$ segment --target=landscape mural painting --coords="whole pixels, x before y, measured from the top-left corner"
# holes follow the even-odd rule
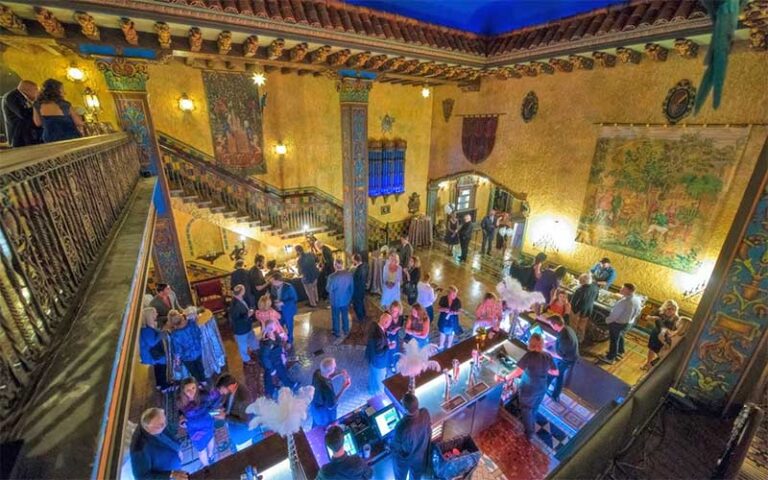
[[[605,126],[598,139],[578,229],[576,241],[686,272],[694,272],[701,263],[702,247],[708,245],[712,224],[717,218],[737,166],[741,159],[750,127],[703,127],[691,126],[665,127]]]
[[[246,175],[264,173],[266,169],[263,153],[262,115],[258,89],[249,76],[239,73],[230,73],[210,71],[204,71],[203,76],[213,140],[214,154],[218,165],[240,174]]]

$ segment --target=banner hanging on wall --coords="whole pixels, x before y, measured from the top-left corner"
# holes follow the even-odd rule
[[[468,161],[473,164],[477,164],[481,163],[488,158],[494,147],[495,143],[496,132],[498,124],[498,115],[484,115],[480,116],[466,116],[463,118],[462,131],[462,144],[463,152]]]

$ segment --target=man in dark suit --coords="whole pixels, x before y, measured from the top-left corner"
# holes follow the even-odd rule
[[[2,99],[2,110],[9,143],[11,147],[21,147],[40,143],[40,129],[33,123],[33,109],[32,105],[38,94],[38,88],[36,84],[28,80],[22,80],[19,84],[17,88],[6,93]]]
[[[358,322],[362,322],[366,321],[365,302],[366,285],[368,278],[368,264],[362,262],[362,258],[360,254],[354,254],[352,259],[353,273],[353,296],[352,303],[356,318]]]
[[[255,298],[253,294],[254,288],[251,284],[251,281],[249,273],[245,268],[245,261],[242,259],[238,259],[235,263],[235,270],[231,273],[230,284],[233,287],[237,285],[243,285],[245,288],[244,300],[249,308],[256,308]]]
[[[222,406],[224,419],[227,421],[230,439],[238,451],[248,446],[250,440],[253,443],[255,435],[261,437],[260,430],[249,430],[248,425],[252,416],[246,412],[247,407],[252,403],[251,396],[247,388],[238,382],[233,375],[228,374],[224,374],[216,381],[216,388],[222,396]]]
[[[369,369],[368,390],[371,395],[376,395],[382,391],[383,387],[382,383],[386,375],[386,370],[389,364],[389,344],[386,332],[392,322],[392,316],[385,311],[380,317],[378,322],[370,326],[365,353],[366,358],[369,364]]]
[[[323,265],[318,282],[318,288],[319,296],[324,300],[328,298],[327,290],[326,289],[328,277],[334,272],[334,259],[332,250],[320,241],[315,241],[315,248],[320,252],[321,260]]]
[[[471,215],[467,214],[464,217],[464,222],[461,226],[458,233],[461,252],[460,257],[460,262],[465,262],[467,258],[469,242],[470,242],[474,227]]]
[[[254,311],[246,302],[244,298],[246,290],[245,286],[241,284],[236,284],[233,288],[233,297],[230,304],[229,311],[229,317],[234,335],[242,361],[247,365],[253,365],[255,362],[251,359],[250,352],[256,352],[259,348],[259,344],[253,331],[253,315]]]
[[[133,435],[130,446],[130,455],[133,474],[136,480],[168,480],[187,480],[188,476],[186,472],[181,471],[180,443],[173,437],[167,429],[167,423],[165,413],[161,408],[149,408],[142,413],[140,425],[136,429]]]
[[[391,444],[393,457],[393,468],[395,480],[406,480],[410,471],[410,480],[420,480],[425,473],[429,459],[432,427],[430,415],[425,408],[419,408],[419,400],[414,394],[409,392],[403,397],[402,404],[406,411],[405,415],[398,423],[395,428],[393,440]]]
[[[496,211],[491,209],[481,222],[482,238],[481,253],[490,255],[497,224]]]

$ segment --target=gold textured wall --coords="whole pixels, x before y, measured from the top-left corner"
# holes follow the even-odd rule
[[[433,97],[423,98],[419,87],[394,85],[386,83],[375,83],[369,95],[368,134],[369,138],[404,138],[407,142],[405,169],[405,193],[396,200],[393,196],[388,199],[386,205],[392,206],[389,214],[381,215],[381,207],[385,204],[383,198],[377,198],[375,203],[369,201],[369,214],[385,222],[397,221],[408,217],[408,198],[414,191],[420,195],[422,214],[426,208],[426,188],[430,156],[430,145]],[[395,119],[391,133],[382,133],[382,119],[387,114]]]
[[[78,58],[55,55],[35,45],[30,44],[24,46],[26,51],[16,48],[8,48],[0,54],[0,61],[21,78],[32,81],[41,86],[44,81],[51,78],[61,81],[63,85],[65,99],[75,107],[84,107],[83,92],[85,88],[89,87],[97,93],[101,103],[101,112],[99,116],[99,120],[110,123],[117,129],[121,128],[116,117],[116,109],[111,95],[108,91],[103,75],[97,70],[93,61]],[[74,60],[86,75],[84,81],[76,83],[66,79],[66,70]]]
[[[436,179],[451,173],[474,168],[493,177],[512,191],[527,192],[531,210],[524,248],[526,252],[534,252],[532,244],[541,225],[552,219],[559,219],[563,238],[573,239],[580,214],[600,123],[665,123],[661,105],[667,93],[679,80],[688,79],[697,85],[703,71],[701,59],[683,59],[671,51],[668,60],[660,64],[645,57],[639,65],[620,64],[610,70],[597,67],[592,71],[578,71],[512,80],[491,80],[483,83],[481,92],[464,92],[452,87],[436,88],[433,118],[430,178]],[[697,117],[683,120],[689,123],[768,123],[768,97],[765,86],[768,75],[768,55],[747,50],[745,46],[736,45],[731,56],[723,101],[719,110],[713,112],[710,100]],[[571,242],[570,247],[550,256],[577,270],[586,269],[603,256],[610,256],[618,272],[618,281],[637,283],[640,291],[656,299],[675,298],[687,309],[694,309],[697,299],[690,301],[682,299],[681,287],[691,282],[691,277],[674,270],[586,245]],[[737,171],[720,217],[716,219],[709,244],[702,246],[704,259],[716,259],[743,193],[766,134],[766,127],[753,126],[743,159]],[[476,167],[463,157],[461,145],[461,118],[455,114],[504,113],[500,118],[495,147],[489,158]],[[532,89],[539,97],[538,115],[529,123],[522,122],[520,114],[522,98]],[[442,118],[442,100],[453,97],[456,101],[449,123]]]
[[[302,76],[275,72],[267,75],[267,84],[260,90],[267,95],[263,117],[264,145],[267,173],[258,177],[276,187],[287,188],[314,186],[339,199],[343,198],[341,155],[341,124],[339,98],[335,81],[326,77]],[[381,138],[381,118],[387,113],[396,119],[391,136],[398,136],[407,140],[406,193],[396,202],[393,196],[387,203],[393,207],[388,215],[380,216],[381,198],[368,211],[384,221],[396,221],[407,217],[407,197],[414,191],[421,195],[423,211],[425,206],[432,116],[432,99],[422,99],[419,88],[374,83],[369,102],[369,137]],[[165,65],[151,65],[148,89],[155,128],[191,145],[208,154],[213,154],[212,142],[201,70],[187,66],[178,60]],[[177,108],[177,100],[184,93],[194,100],[196,108],[193,112],[183,113]],[[274,146],[280,142],[287,144],[288,152],[282,158],[274,152]]]

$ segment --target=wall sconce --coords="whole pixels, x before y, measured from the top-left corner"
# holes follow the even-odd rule
[[[266,75],[262,72],[257,72],[252,75],[252,79],[253,83],[259,87],[261,87],[265,85],[266,81]]]
[[[421,93],[422,97],[425,98],[429,98],[431,93],[431,89],[430,88],[425,86],[425,87],[422,88]]]
[[[78,67],[76,63],[72,63],[67,69],[66,74],[67,79],[74,82],[82,82],[85,78],[85,74],[84,70]]]
[[[178,106],[181,111],[186,112],[190,112],[195,109],[195,105],[193,100],[185,93],[181,95],[178,101]]]
[[[287,147],[286,145],[282,143],[277,143],[279,144],[275,145],[274,150],[277,155],[285,155],[287,152]]]
[[[83,95],[84,101],[87,109],[94,113],[98,112],[100,109],[100,101],[96,93],[89,87],[84,90]]]

